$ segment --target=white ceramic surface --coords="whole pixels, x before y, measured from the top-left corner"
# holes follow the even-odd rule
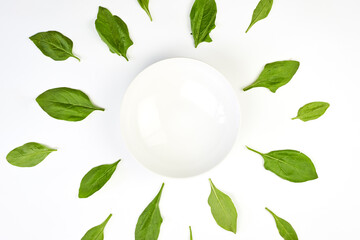
[[[231,149],[237,136],[240,120],[240,110],[238,100],[232,87],[225,78],[214,68],[202,62],[196,60],[183,58],[174,58],[158,62],[147,68],[136,77],[127,90],[123,100],[121,114],[121,122],[122,134],[130,150],[136,159],[149,169],[163,175],[173,177],[185,177],[197,175],[210,169],[223,160]]]

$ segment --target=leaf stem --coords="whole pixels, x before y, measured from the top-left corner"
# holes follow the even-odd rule
[[[72,54],[71,56],[78,60],[80,63],[80,58]]]
[[[95,107],[94,109],[96,110],[105,111],[105,109],[100,107]]]
[[[163,182],[160,190],[160,194],[161,193],[164,187],[164,183]]]
[[[212,189],[214,185],[210,177],[209,179],[209,181],[210,183]]]
[[[265,208],[274,218],[276,216],[271,210],[266,207]]]
[[[248,86],[244,88],[243,87],[243,91],[246,91],[251,89],[252,88],[251,84],[250,86]]]
[[[247,146],[246,147],[247,149],[254,152],[260,154],[258,155],[262,155],[264,154],[251,148]]]
[[[105,227],[110,219],[111,219],[112,215],[111,213],[103,223],[102,225]]]

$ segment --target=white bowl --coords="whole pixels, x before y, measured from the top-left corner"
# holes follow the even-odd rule
[[[162,175],[173,177],[188,177],[202,173],[210,169],[223,160],[231,149],[236,139],[240,123],[240,107],[234,90],[222,74],[212,67],[200,61],[184,58],[174,58],[158,62],[143,70],[132,82],[126,92],[122,103],[121,116],[121,129],[123,137],[130,151],[139,162],[149,169]]]

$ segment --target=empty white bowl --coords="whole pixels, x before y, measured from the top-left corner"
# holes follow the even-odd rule
[[[184,58],[174,58],[158,62],[143,70],[133,81],[127,90],[123,99],[121,113],[121,127],[122,135],[130,151],[139,162],[149,169],[162,175],[173,177],[188,177],[202,173],[210,169],[223,160],[231,149],[236,139],[240,123],[240,107],[234,90],[222,74],[212,67],[200,61]]]

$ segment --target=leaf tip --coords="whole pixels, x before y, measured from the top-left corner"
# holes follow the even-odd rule
[[[250,24],[245,32],[245,33],[249,33],[248,32],[251,28],[253,25],[251,22]]]
[[[161,187],[158,193],[158,196],[161,196],[165,183],[162,183]]]
[[[79,191],[78,196],[78,198],[83,199],[88,197],[86,196],[82,193]]]
[[[312,180],[318,179],[318,175],[316,171],[316,170],[315,168],[314,176]]]

